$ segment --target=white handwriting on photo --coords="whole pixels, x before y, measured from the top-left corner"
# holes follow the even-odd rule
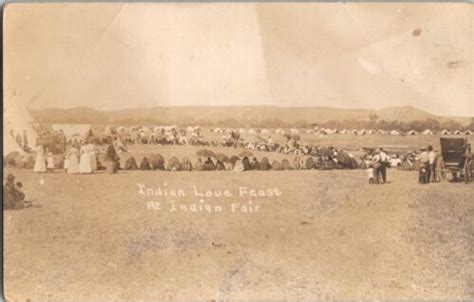
[[[278,187],[260,188],[252,188],[244,186],[239,186],[234,188],[216,189],[211,189],[200,187],[193,185],[188,188],[169,188],[167,183],[154,187],[143,184],[137,183],[137,193],[142,196],[146,196],[145,206],[147,210],[156,211],[165,211],[175,213],[181,212],[202,213],[222,213],[226,212],[231,213],[251,214],[258,213],[262,208],[265,200],[273,198],[277,198],[284,194]]]

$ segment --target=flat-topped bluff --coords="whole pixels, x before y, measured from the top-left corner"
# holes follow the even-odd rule
[[[371,117],[379,120],[407,122],[418,120],[434,119],[440,121],[454,120],[463,124],[467,124],[471,121],[471,117],[441,117],[413,107],[389,107],[377,110],[367,109],[349,109],[325,107],[288,107],[266,106],[185,106],[181,107],[162,107],[127,109],[110,111],[98,110],[87,107],[79,107],[67,109],[59,109],[55,108],[30,110],[36,122],[40,123],[115,124],[166,124],[189,125],[195,123],[203,125],[227,124],[231,126],[237,124],[244,126],[256,121],[267,121],[271,123],[277,121],[291,124],[304,123],[322,123],[332,120],[336,121],[353,120],[368,121]]]

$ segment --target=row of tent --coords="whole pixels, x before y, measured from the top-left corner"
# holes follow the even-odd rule
[[[450,131],[445,129],[439,132],[442,135],[472,135],[473,132],[470,130],[460,130]],[[436,134],[436,132],[429,129],[427,129],[419,133],[415,130],[411,130],[407,132],[407,135],[420,135],[418,134],[427,135],[432,135]]]
[[[281,128],[271,130],[264,128],[263,129],[255,128],[243,129],[245,128],[235,129],[214,128],[210,130],[215,133],[228,133],[233,131],[238,133],[259,134],[267,134],[274,133],[282,135],[286,133],[297,134],[302,132],[308,134],[318,134],[322,135],[339,134],[364,135],[371,135],[375,134],[384,135],[407,135],[411,136],[418,135],[433,135],[438,132],[428,129],[421,132],[413,130],[406,132],[395,130],[388,131],[384,130],[376,130],[354,129],[350,130],[346,129],[342,129],[316,128],[312,129],[301,130],[294,128],[285,130]],[[190,132],[198,133],[202,131],[201,126],[176,127],[178,126],[156,126],[152,127],[142,126],[133,126],[129,127],[121,126],[107,126],[104,131],[105,136],[114,133],[147,132],[155,132],[164,130],[166,132],[176,130],[185,129]],[[52,126],[54,130],[61,130],[68,138],[85,136],[91,129],[91,125],[83,124],[54,124]],[[472,130],[459,130],[451,131],[444,129],[438,133],[444,135],[472,135]]]
[[[287,130],[279,128],[272,131],[264,128],[262,129],[256,129],[252,128],[246,129],[242,128],[238,129],[229,129],[215,128],[210,131],[217,133],[223,133],[232,131],[236,131],[240,133],[257,134],[267,134],[271,133],[280,134],[290,133],[293,134],[297,134],[301,132],[308,134],[320,134],[324,135],[333,134],[341,134],[364,135],[368,134],[373,135],[373,134],[390,135],[420,135],[433,135],[437,133],[433,130],[427,129],[421,132],[413,130],[406,132],[395,130],[388,131],[384,130],[378,130],[352,129],[354,130],[343,129],[315,128],[313,129],[301,130],[294,128]],[[472,130],[460,130],[450,131],[445,129],[439,132],[442,135],[472,135]]]
[[[128,127],[122,126],[107,126],[104,130],[104,135],[108,136],[116,133],[120,134],[123,133],[127,133],[154,132],[163,131],[167,132],[175,130],[179,131],[180,130],[185,129],[190,132],[198,133],[202,130],[200,126],[179,127],[175,126],[132,126]],[[85,138],[92,129],[92,125],[88,124],[52,124],[51,126],[54,131],[61,131],[68,139],[81,138]],[[92,131],[96,135],[96,131]]]
[[[177,131],[185,130],[191,132],[198,133],[202,130],[200,126],[179,127],[175,125],[167,126],[143,126],[135,125],[130,127],[120,126],[107,126],[104,131],[106,135],[110,135],[114,133],[122,133],[145,132],[159,132],[161,131],[168,132],[176,130]]]

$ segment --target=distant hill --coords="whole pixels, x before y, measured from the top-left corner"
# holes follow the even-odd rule
[[[85,107],[78,107],[70,109],[55,109],[33,110],[31,112],[36,122],[41,123],[70,123],[126,125],[139,124],[169,125],[173,124],[180,125],[192,125],[199,124],[205,126],[251,126],[263,125],[267,127],[278,126],[282,124],[290,126],[296,126],[305,124],[324,123],[330,121],[368,121],[371,116],[379,120],[407,122],[418,120],[425,120],[429,118],[444,122],[448,120],[453,120],[466,125],[472,120],[468,117],[440,117],[419,109],[411,107],[390,107],[379,110],[359,109],[345,109],[325,107],[299,107],[251,106],[219,107],[161,107],[134,109],[128,109],[113,111],[103,111]]]

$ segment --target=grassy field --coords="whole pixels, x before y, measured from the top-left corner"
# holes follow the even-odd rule
[[[35,174],[30,170],[6,170],[23,182],[27,198],[33,205],[27,209],[4,211],[4,282],[6,298],[11,301],[64,301],[171,300],[175,301],[206,300],[230,301],[241,300],[391,299],[474,299],[474,206],[472,202],[474,183],[469,184],[445,182],[419,186],[416,172],[388,170],[389,183],[384,185],[368,185],[364,170],[303,171],[199,172],[122,171],[118,174],[70,175],[62,173]],[[130,154],[122,154],[122,161],[129,155],[139,156],[159,151],[167,160],[172,156],[193,158],[198,147],[184,146],[140,146],[132,146]],[[356,149],[370,142],[349,136],[347,141]],[[280,159],[285,155],[257,152],[256,156]],[[214,151],[235,155],[239,150],[221,148]],[[426,144],[413,139],[406,144]]]

